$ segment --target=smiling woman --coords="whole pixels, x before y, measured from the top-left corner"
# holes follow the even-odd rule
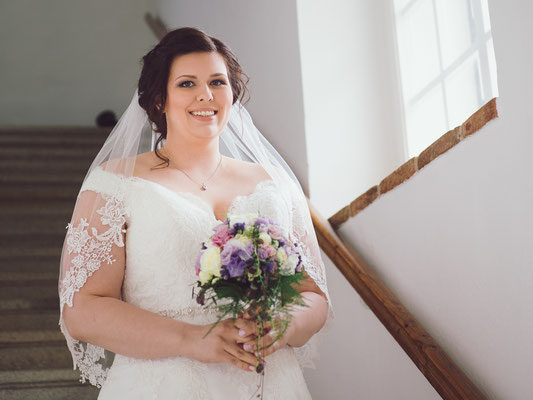
[[[158,45],[145,56],[138,90],[94,161],[81,187],[63,246],[59,286],[60,302],[60,326],[83,380],[102,388],[98,399],[171,399],[249,399],[257,388],[258,378],[269,377],[263,393],[266,398],[310,399],[310,395],[300,367],[311,365],[317,333],[333,316],[326,284],[325,270],[304,195],[297,179],[282,158],[257,129],[239,99],[245,92],[242,69],[227,45],[195,28],[181,28],[167,34]],[[257,213],[278,223],[289,240],[297,245],[301,262],[307,274],[305,284],[298,288],[307,307],[294,307],[291,325],[265,353],[267,364],[260,376],[254,372],[257,358],[250,349],[254,341],[271,339],[269,330],[259,333],[255,317],[249,315],[223,319],[206,337],[218,316],[196,304],[191,297],[191,285],[195,283],[195,261],[203,245],[217,225],[230,215]],[[158,136],[157,145],[150,152],[140,153],[140,137],[146,122]]]

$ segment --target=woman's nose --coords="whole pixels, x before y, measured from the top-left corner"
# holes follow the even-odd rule
[[[197,99],[203,101],[211,101],[213,98],[212,94],[210,90],[206,85],[203,89],[200,89],[200,91],[197,96]]]

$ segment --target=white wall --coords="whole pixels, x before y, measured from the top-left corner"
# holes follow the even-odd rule
[[[310,192],[313,203],[325,216],[329,217],[382,179],[406,161],[403,140],[400,99],[400,87],[397,75],[392,1],[358,0],[338,0],[325,2],[320,0],[299,0],[298,5],[298,21],[302,62],[303,89],[305,106],[305,129],[310,163]]]
[[[140,59],[157,41],[143,19],[148,6],[146,0],[94,0],[89,2],[81,0],[19,0],[15,1],[1,0],[0,5],[0,88],[0,125],[42,126],[53,125],[94,125],[97,114],[104,109],[112,109],[119,118],[131,100],[141,70]]]
[[[531,375],[533,368],[533,248],[532,244],[533,234],[533,185],[531,175],[533,169],[531,123],[533,52],[526,44],[533,35],[533,26],[529,20],[533,12],[533,3],[518,0],[506,1],[489,0],[489,4],[498,72],[499,97],[497,103],[500,117],[435,160],[406,182],[380,198],[341,227],[340,232],[374,268],[405,305],[490,399],[520,400],[533,398]],[[358,320],[350,326],[356,332],[361,328]],[[357,357],[355,348],[346,356]]]

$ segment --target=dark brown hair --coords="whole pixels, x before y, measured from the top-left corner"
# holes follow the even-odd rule
[[[222,56],[225,62],[233,96],[233,105],[238,100],[243,104],[244,93],[248,93],[246,85],[250,78],[245,74],[236,57],[229,47],[219,40],[196,28],[190,27],[184,27],[168,32],[159,43],[142,58],[142,69],[138,84],[139,104],[147,113],[149,119],[152,123],[155,132],[159,134],[155,147],[155,155],[169,165],[169,160],[158,152],[157,148],[160,142],[167,137],[166,115],[162,112],[165,106],[167,97],[167,85],[171,64],[176,57],[195,52],[217,52]]]

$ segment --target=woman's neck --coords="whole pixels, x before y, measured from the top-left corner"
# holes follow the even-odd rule
[[[177,140],[168,137],[161,151],[170,161],[169,167],[190,172],[198,176],[206,176],[213,172],[219,163],[221,156],[219,149],[219,137],[213,139],[195,143],[183,143]]]

